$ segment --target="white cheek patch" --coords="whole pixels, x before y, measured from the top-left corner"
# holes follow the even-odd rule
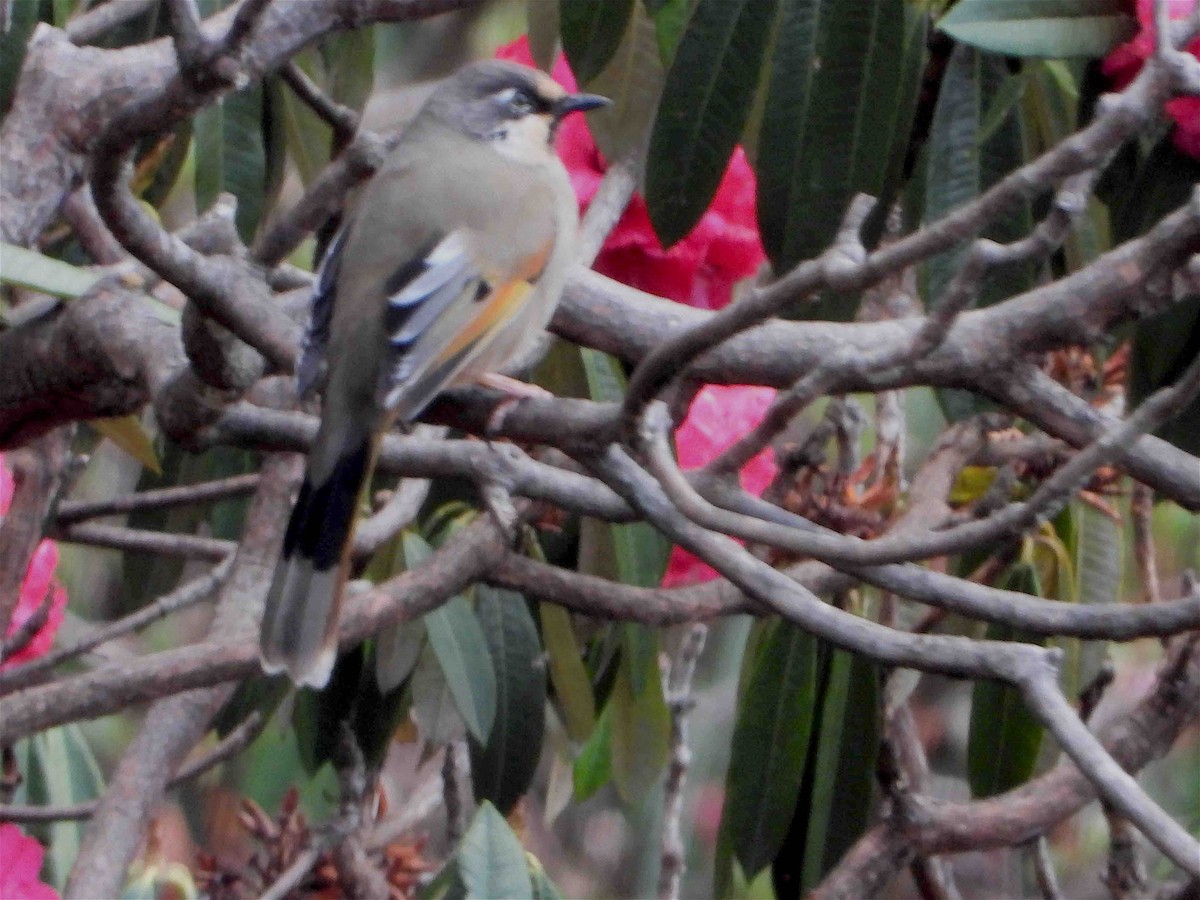
[[[501,153],[525,161],[538,159],[552,152],[551,141],[551,123],[549,117],[544,115],[530,115],[509,123],[495,135],[494,144]]]

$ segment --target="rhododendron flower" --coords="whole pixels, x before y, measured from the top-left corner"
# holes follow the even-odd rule
[[[28,642],[0,665],[2,669],[36,658],[46,653],[52,645],[54,637],[64,618],[67,596],[63,587],[52,577],[58,562],[57,544],[47,539],[40,542],[34,553],[21,586],[17,603],[5,632],[5,637],[12,637],[39,609],[49,592],[50,603],[45,622]],[[0,453],[0,518],[7,514],[14,490],[13,479],[2,461],[4,456]]]
[[[683,422],[676,431],[675,440],[680,467],[685,470],[702,468],[755,427],[762,419],[775,395],[775,390],[767,387],[734,385],[707,385],[697,393]],[[662,583],[662,587],[678,587],[710,580],[719,576],[712,568],[685,550],[674,546]],[[739,473],[740,485],[749,493],[761,495],[777,473],[773,450],[768,446],[748,462]]]
[[[1119,90],[1127,86],[1137,75],[1146,61],[1154,54],[1156,35],[1153,18],[1154,0],[1136,0],[1136,13],[1141,29],[1133,39],[1115,49],[1103,62],[1103,71],[1112,81],[1113,87]],[[1181,151],[1200,159],[1200,97],[1180,97],[1167,102],[1164,107],[1167,114],[1175,123],[1173,142]],[[1168,8],[1171,19],[1182,19],[1191,14],[1200,0],[1168,0]],[[1200,36],[1186,46],[1186,51],[1200,60]]]
[[[627,285],[695,307],[717,309],[729,304],[734,284],[754,274],[766,258],[757,229],[755,202],[756,180],[742,148],[737,147],[710,206],[693,231],[666,251],[653,231],[646,204],[641,195],[636,193],[596,259],[593,269]],[[607,165],[591,134],[584,116],[572,116],[563,121],[556,143],[583,212],[594,198]],[[497,58],[533,65],[526,36],[497,50]],[[569,91],[577,90],[577,83],[563,54],[558,55],[550,75]]]
[[[59,895],[54,889],[40,880],[40,871],[45,850],[38,841],[23,834],[15,824],[0,824],[0,900],[58,900]]]

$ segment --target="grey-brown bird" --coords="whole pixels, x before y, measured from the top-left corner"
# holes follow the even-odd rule
[[[302,394],[325,382],[323,414],[302,487],[285,533],[282,554],[269,592],[261,632],[261,659],[267,672],[286,671],[295,683],[319,687],[327,682],[336,655],[338,619],[356,511],[373,462],[379,434],[395,420],[412,421],[445,388],[481,380],[501,369],[543,331],[557,304],[573,255],[578,218],[575,197],[553,145],[557,124],[570,113],[596,108],[609,102],[596,95],[570,94],[542,72],[512,63],[489,61],[468,65],[437,87],[403,134],[395,150],[365,188],[358,206],[329,246],[317,283],[297,379]]]

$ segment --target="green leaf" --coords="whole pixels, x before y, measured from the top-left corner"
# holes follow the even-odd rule
[[[533,891],[532,896],[533,900],[562,900],[562,894],[546,872],[540,861],[528,854],[527,859],[529,863]]]
[[[583,663],[581,650],[576,640],[569,613],[557,605],[542,603],[539,608],[542,635],[548,657],[550,677],[561,710],[568,735],[575,741],[584,742],[592,733],[596,723],[595,701],[589,677]]]
[[[646,3],[647,10],[653,18],[657,42],[661,59],[665,67],[669,67],[673,61],[675,52],[688,21],[690,10],[689,0],[663,0],[655,5],[658,7],[652,10],[650,2]]]
[[[8,7],[10,18],[7,31],[0,35],[0,116],[7,114],[11,105],[22,67],[26,48],[33,31],[38,22],[39,3],[23,0],[19,2],[9,2]]]
[[[486,742],[490,734],[496,714],[497,690],[493,664],[481,626],[465,597],[458,595],[424,617],[430,645],[439,663],[457,707],[471,734],[478,740]]]
[[[560,30],[563,47],[573,72],[580,83],[588,83],[603,71],[615,53],[622,40],[634,11],[635,0],[560,0],[559,7]]]
[[[1000,59],[982,56],[970,47],[960,45],[953,50],[938,98],[929,139],[924,216],[932,223],[972,200],[1024,161],[1024,136],[1016,107],[1012,105],[984,143],[982,136],[984,119],[1011,78]],[[939,302],[965,258],[965,244],[930,259],[922,270],[922,294],[928,307]],[[990,273],[980,292],[978,303],[985,306],[1024,290],[1032,284],[1034,272],[1025,264]],[[1005,243],[1023,237],[1031,228],[1031,213],[1025,200],[1016,209],[995,220],[983,233],[990,239]],[[990,408],[987,402],[964,391],[938,390],[938,400],[951,422]]]
[[[588,124],[599,148],[608,160],[619,160],[634,154],[640,157],[656,114],[666,74],[660,55],[655,24],[639,3],[635,8],[625,33],[610,62],[595,78],[585,84],[588,89],[607,97],[612,101],[612,106],[589,113]]]
[[[23,772],[26,780],[17,796],[17,801],[38,805],[70,805],[95,799],[100,795],[104,785],[103,776],[87,742],[78,726],[72,724],[43,731],[23,743],[24,754],[18,751],[18,760],[24,755]],[[79,850],[86,822],[63,821],[50,824],[41,824],[30,827],[30,832],[48,846],[47,865],[50,879],[59,886],[64,882]]]
[[[988,797],[1007,791],[1025,782],[1033,774],[1042,740],[1043,728],[1026,707],[1018,689],[995,681],[977,681],[974,686],[968,745],[968,778],[973,797]],[[1009,589],[1037,596],[1041,592],[1035,572],[1026,562],[1014,564],[1005,586]],[[1041,642],[1036,636],[1023,634],[1006,625],[989,624],[986,635],[991,640],[1018,640],[1029,643]]]
[[[321,52],[325,65],[327,92],[332,100],[357,112],[362,112],[373,91],[375,72],[375,32],[373,26],[334,32],[321,43]]]
[[[596,726],[588,740],[580,749],[573,766],[573,782],[576,802],[582,802],[590,797],[612,778],[611,729],[611,704],[604,708],[596,722]]]
[[[939,23],[938,27],[957,40],[989,52],[1012,56],[1055,57],[1102,57],[1136,33],[1137,24],[1121,0],[960,0]]]
[[[520,842],[505,820],[491,803],[484,801],[463,838],[456,856],[457,867],[468,897],[483,900],[507,900],[532,897],[533,893],[525,852]]]
[[[609,705],[612,711],[611,734],[611,763],[613,780],[622,799],[631,804],[641,800],[652,788],[664,770],[669,752],[670,717],[665,701],[656,661],[652,661],[654,673],[645,673],[644,687],[640,695],[634,691],[630,660],[623,657],[619,666]]]
[[[477,611],[495,668],[497,692],[495,721],[486,744],[470,740],[471,770],[476,800],[489,800],[502,814],[508,814],[528,788],[533,778],[542,750],[545,723],[546,673],[537,631],[524,597],[517,593],[480,585],[477,590]]]
[[[646,173],[646,199],[651,220],[662,245],[670,247],[692,230],[711,202],[748,117],[777,4],[772,0],[699,0],[680,42],[667,78],[652,135]]]
[[[411,716],[418,728],[420,742],[424,752],[430,748],[435,748],[462,737],[465,730],[465,724],[455,702],[444,674],[431,647],[427,644],[421,653],[410,680],[412,700]]]
[[[813,736],[816,751],[811,754],[810,795],[806,810],[802,801],[796,808],[796,818],[806,818],[801,884],[805,892],[816,885],[865,828],[869,816],[879,738],[879,702],[878,671],[874,665],[852,653],[834,649],[828,656],[820,705],[819,725]]]
[[[129,456],[156,474],[162,474],[161,465],[152,440],[138,416],[129,415],[121,417],[93,419],[88,421],[89,425],[112,442]]]
[[[68,299],[77,298],[89,289],[99,280],[99,276],[84,269],[13,244],[0,243],[0,282]]]
[[[535,65],[545,71],[551,71],[558,51],[560,39],[559,6],[556,2],[526,3],[526,19],[530,53]]]
[[[897,77],[903,66],[906,26],[903,0],[850,0],[836,4],[819,0],[782,0],[776,39],[769,66],[769,83],[758,146],[758,217],[764,245],[778,273],[787,271],[800,261],[818,255],[831,241],[851,199],[857,191],[879,196],[884,189],[893,153],[904,153],[911,124],[911,103],[907,104],[905,123],[896,120],[913,78]]]
[[[787,832],[799,794],[810,737],[816,689],[817,640],[791,623],[781,621],[773,623],[758,649],[738,711],[733,736],[721,830],[730,837],[732,850],[750,880],[774,858]]]
[[[207,210],[222,192],[229,192],[237,198],[236,226],[244,242],[251,241],[263,213],[266,162],[263,140],[263,84],[259,81],[200,110],[195,119],[195,193],[197,210]]]
[[[1130,363],[1129,391],[1133,405],[1139,404],[1155,390],[1175,381],[1200,351],[1200,294],[1193,293],[1170,306],[1166,311],[1137,323]],[[1138,171],[1133,190],[1113,209],[1113,241],[1124,241],[1143,233],[1164,215],[1186,203],[1188,196],[1200,179],[1200,161],[1186,155],[1173,145],[1171,135],[1167,135],[1156,145]],[[1200,401],[1199,397],[1193,399],[1183,412],[1156,430],[1155,434],[1192,454],[1200,454]]]

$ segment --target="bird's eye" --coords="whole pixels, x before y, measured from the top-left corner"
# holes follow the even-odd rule
[[[512,112],[518,115],[526,115],[532,112],[534,108],[533,101],[525,93],[517,92],[509,101],[509,107]]]

